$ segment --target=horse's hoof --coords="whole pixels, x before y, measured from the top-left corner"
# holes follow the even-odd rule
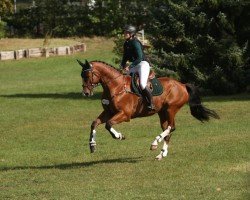
[[[158,157],[157,155],[155,159],[159,161],[162,160],[163,156],[162,155],[158,155]]]
[[[123,135],[121,135],[119,139],[121,140],[125,140],[125,136]]]
[[[159,147],[157,145],[151,145],[150,150],[155,150]]]
[[[90,152],[93,153],[96,151],[96,145],[92,145],[92,147],[90,144]]]

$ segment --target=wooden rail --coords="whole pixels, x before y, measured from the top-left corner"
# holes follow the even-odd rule
[[[14,60],[14,59],[18,60],[24,58],[44,57],[56,56],[57,55],[59,56],[64,55],[68,55],[73,54],[76,52],[85,52],[86,50],[86,45],[83,43],[79,44],[77,44],[73,46],[66,46],[50,48],[39,48],[23,49],[12,51],[0,51],[0,60]]]

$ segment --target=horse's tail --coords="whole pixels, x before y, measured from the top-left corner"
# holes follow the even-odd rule
[[[190,84],[186,84],[186,88],[188,92],[189,96],[189,103],[190,109],[192,116],[201,121],[202,122],[204,121],[208,121],[211,117],[214,118],[218,119],[220,118],[218,114],[213,110],[207,108],[203,105],[202,105],[200,96],[198,90],[195,86]]]

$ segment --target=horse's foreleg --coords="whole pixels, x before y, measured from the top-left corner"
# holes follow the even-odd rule
[[[124,121],[127,121],[128,119],[128,117],[122,112],[120,112],[116,114],[108,121],[107,122],[105,128],[109,131],[111,135],[114,139],[118,139],[122,140],[125,139],[124,135],[123,135],[119,132],[116,131],[112,126],[116,124],[118,124]]]
[[[108,115],[103,111],[97,118],[96,120],[92,122],[91,127],[89,142],[89,145],[91,153],[95,152],[96,148],[96,130],[97,126],[101,124],[106,122],[108,119]]]

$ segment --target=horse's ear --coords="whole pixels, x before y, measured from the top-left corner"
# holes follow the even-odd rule
[[[85,68],[85,64],[81,62],[81,61],[77,59],[77,61],[82,68]]]
[[[91,65],[90,64],[86,59],[85,62],[86,69],[91,69]]]

